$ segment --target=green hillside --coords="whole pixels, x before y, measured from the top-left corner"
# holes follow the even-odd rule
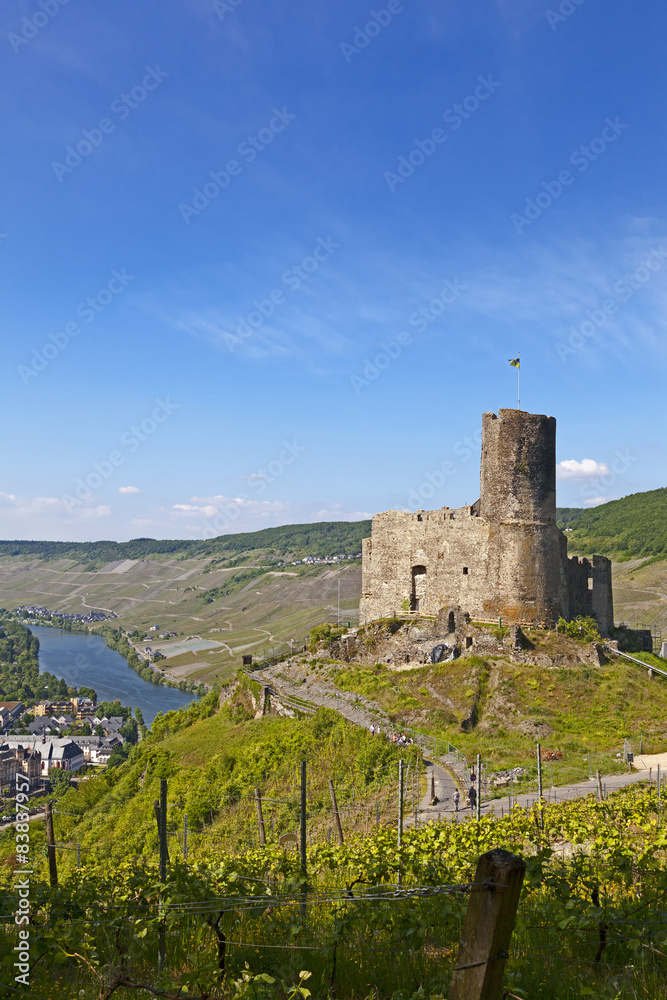
[[[622,560],[640,557],[667,556],[667,487],[655,490],[631,495],[582,512],[578,518],[572,522],[572,531],[568,534],[569,550],[584,553],[596,553]]]
[[[102,541],[92,542],[18,541],[0,541],[0,556],[20,556],[53,560],[60,559],[71,559],[90,568],[96,568],[110,562],[129,559],[144,559],[151,556],[168,555],[178,558],[217,557],[256,550],[268,550],[276,556],[293,555],[296,559],[307,555],[326,557],[342,553],[355,554],[360,551],[361,540],[370,534],[370,520],[354,522],[337,521],[274,527],[252,532],[224,535],[209,540],[159,540],[147,538],[134,539],[127,542]]]

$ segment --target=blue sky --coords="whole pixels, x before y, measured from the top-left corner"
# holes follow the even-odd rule
[[[146,536],[194,538],[291,522],[359,518],[387,508],[457,506],[478,498],[480,414],[516,405],[516,372],[507,362],[521,352],[522,408],[558,419],[559,505],[581,506],[665,485],[666,248],[664,3],[611,0],[400,0],[279,3],[273,0],[7,1],[0,12],[3,86],[0,237],[3,445],[0,481],[0,537],[79,540]]]

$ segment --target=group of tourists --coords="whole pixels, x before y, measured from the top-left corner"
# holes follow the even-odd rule
[[[477,777],[475,772],[473,769],[470,774],[470,787],[467,795],[467,799],[471,810],[475,809],[477,801],[477,792],[476,785]],[[456,788],[453,795],[453,799],[455,811],[458,812],[461,799],[460,790]]]
[[[408,737],[405,732],[402,733],[392,732],[391,743],[403,747],[414,745],[414,740]],[[381,735],[381,730],[380,726],[373,723],[370,724],[370,732],[372,736]]]

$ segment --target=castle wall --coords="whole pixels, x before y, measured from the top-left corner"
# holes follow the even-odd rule
[[[371,538],[363,542],[361,622],[411,611],[436,616],[442,607],[458,605],[474,618],[503,620],[505,624],[519,623],[553,626],[559,617],[595,614],[605,633],[613,624],[610,562],[602,557],[568,559],[566,537],[556,526],[555,485],[555,418],[502,409],[497,416],[484,413],[483,424],[480,501],[472,507],[415,512],[390,511],[374,515]]]
[[[461,509],[411,513],[399,511],[384,512],[373,517],[372,538],[364,541],[360,616],[362,621],[399,614],[409,609],[433,616],[444,606],[459,605],[474,617],[490,619],[501,617],[506,624],[514,622],[552,624],[564,609],[566,581],[560,558],[559,530],[553,525],[498,525],[476,516],[469,506]]]

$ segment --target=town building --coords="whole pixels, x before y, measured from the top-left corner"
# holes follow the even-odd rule
[[[38,753],[40,758],[40,776],[47,776],[51,768],[59,768],[70,771],[76,771],[84,765],[84,754],[80,747],[69,738],[42,737],[38,739],[24,736],[4,737],[4,744],[13,751],[20,747]]]

